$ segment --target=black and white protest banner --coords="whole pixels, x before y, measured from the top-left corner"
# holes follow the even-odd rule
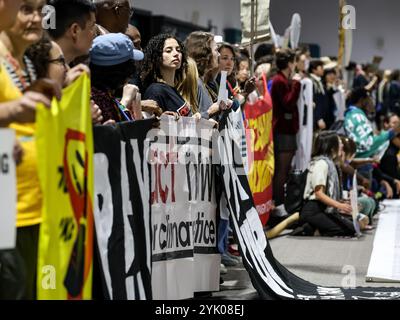
[[[217,229],[215,189],[216,185],[216,170],[221,171],[226,205],[246,268],[254,286],[262,299],[400,299],[400,290],[391,288],[327,288],[310,283],[294,275],[275,260],[254,205],[238,145],[234,141],[237,137],[232,119],[225,115],[220,124],[220,135],[214,138],[210,122],[184,118],[177,121],[170,117],[162,117],[159,129],[152,129],[155,120],[150,120],[119,124],[115,127],[95,127],[95,192],[96,203],[95,218],[100,267],[105,285],[105,296],[112,299],[180,299],[191,298],[196,291],[213,291],[218,289],[220,256],[217,252]]]
[[[16,171],[15,162],[13,158],[13,151],[16,140],[14,130],[8,129],[0,129],[0,197],[1,211],[0,234],[0,249],[11,249],[15,247],[16,227],[16,205],[17,201],[16,184]]]
[[[152,286],[154,299],[184,299],[193,297],[195,292],[214,291],[219,290],[219,279],[220,257],[217,251],[217,233],[215,183],[215,168],[212,157],[213,143],[212,145],[213,124],[204,120],[197,121],[192,118],[181,118],[178,122],[172,117],[164,117],[161,118],[160,130],[152,130],[146,141],[145,150],[150,166],[151,180],[150,199],[151,203],[152,241]]]
[[[94,164],[95,168],[95,222],[98,252],[103,283],[103,293],[105,298],[123,300],[138,300],[151,299],[151,259],[149,189],[149,174],[143,159],[143,145],[147,132],[152,128],[153,120],[124,123],[117,126],[99,126],[94,128],[95,150]]]
[[[255,159],[251,158],[252,154],[248,152],[247,148],[246,133],[245,125],[243,119],[243,113],[240,107],[237,110],[232,112],[229,118],[231,124],[234,129],[231,133],[235,135],[234,140],[240,149],[242,159],[244,168],[247,175],[249,171],[249,162],[253,162]]]
[[[284,267],[275,259],[254,205],[247,178],[243,173],[240,151],[233,139],[234,135],[233,128],[229,119],[229,114],[225,114],[220,123],[220,135],[218,139],[218,147],[223,175],[224,189],[227,199],[226,203],[229,210],[234,233],[239,245],[239,249],[243,259],[243,263],[248,272],[254,286],[262,299],[291,299],[314,300],[326,300],[347,299],[352,300],[375,299],[400,299],[400,288],[330,288],[316,285],[299,278]]]

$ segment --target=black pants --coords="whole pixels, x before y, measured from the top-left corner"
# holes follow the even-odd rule
[[[16,249],[10,250],[0,250],[0,300],[21,300],[25,298],[26,284],[26,270],[23,259]]]
[[[329,214],[325,212],[326,206],[319,201],[307,201],[303,207],[300,214],[300,223],[308,223],[312,227],[319,230],[320,234],[323,236],[353,236],[355,232],[352,222],[344,217],[338,213],[329,213]]]
[[[25,227],[21,227],[17,228],[17,249],[24,261],[26,270],[26,290],[25,294],[24,299],[29,300],[36,300],[37,292],[36,288],[37,278],[38,251],[39,239],[39,232],[40,226],[38,223],[37,225]]]
[[[0,251],[0,299],[13,300],[17,300],[21,299],[28,300],[36,300],[36,282],[37,274],[38,252],[39,225],[17,228],[17,239],[16,248],[11,250],[4,250]]]

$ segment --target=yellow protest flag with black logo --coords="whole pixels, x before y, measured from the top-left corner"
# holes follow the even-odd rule
[[[90,96],[90,80],[88,75],[84,74],[71,85],[64,90],[61,101],[53,100],[50,110],[42,105],[38,106],[36,134],[40,181],[43,193],[43,220],[40,230],[38,262],[38,278],[37,285],[38,299],[42,300],[91,299],[92,279],[93,233],[93,136],[91,119]]]

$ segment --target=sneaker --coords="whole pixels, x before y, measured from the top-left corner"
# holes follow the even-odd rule
[[[238,261],[230,257],[226,254],[222,254],[221,256],[221,260],[222,264],[226,266],[227,267],[233,267],[238,265]]]
[[[229,251],[225,253],[226,255],[232,259],[233,259],[240,263],[241,262],[241,258],[240,256],[236,256],[230,253],[229,252]]]
[[[240,252],[236,249],[232,246],[234,245],[229,245],[228,248],[228,252],[232,255],[238,257],[240,257]]]
[[[223,275],[227,274],[228,272],[227,268],[221,263],[220,266],[220,274]]]

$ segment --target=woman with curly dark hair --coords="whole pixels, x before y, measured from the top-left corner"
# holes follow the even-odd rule
[[[145,56],[142,66],[141,73],[141,79],[145,90],[144,99],[155,100],[164,112],[173,112],[183,116],[191,116],[192,114],[190,106],[177,91],[176,86],[183,80],[187,67],[187,63],[183,45],[175,36],[167,34],[161,34],[152,38],[149,42],[144,52]]]

